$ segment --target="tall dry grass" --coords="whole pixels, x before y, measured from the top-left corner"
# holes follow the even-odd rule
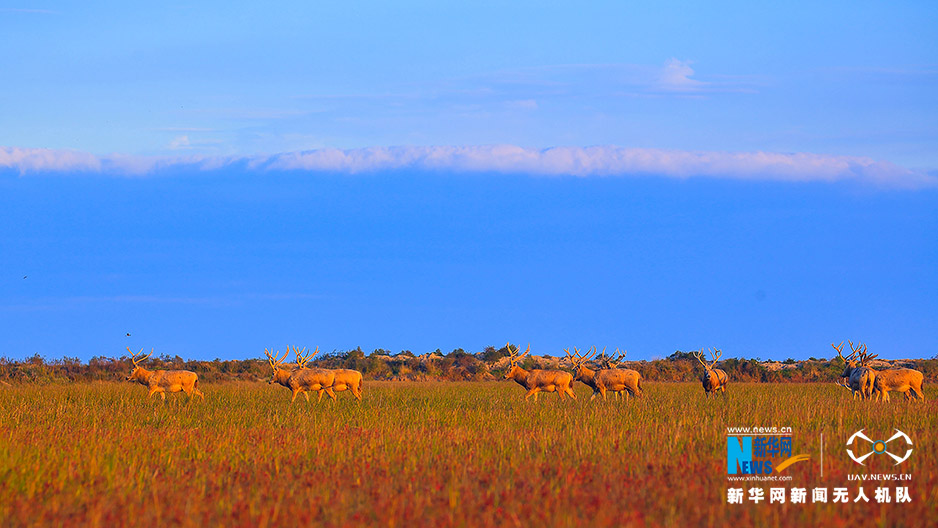
[[[336,405],[289,404],[289,393],[280,387],[257,383],[204,384],[206,402],[187,402],[183,395],[171,395],[166,404],[145,400],[145,390],[132,384],[107,383],[1,387],[0,397],[0,525],[43,526],[70,523],[92,526],[171,524],[181,526],[361,525],[400,526],[586,526],[861,525],[933,525],[938,516],[938,457],[936,453],[936,391],[927,389],[927,404],[854,402],[846,390],[832,385],[730,384],[728,401],[706,401],[699,384],[646,384],[647,397],[627,403],[587,402],[590,390],[577,384],[578,402],[561,402],[547,393],[536,403],[522,401],[523,390],[512,383],[369,383],[361,406],[342,392]],[[845,473],[863,471],[843,453],[845,439],[859,428],[887,433],[898,427],[914,438],[916,450],[902,468],[912,474],[912,504],[726,505],[726,426],[793,426],[796,453],[809,453],[813,460],[791,467],[794,482],[783,487],[847,486],[854,496],[857,483],[847,482]],[[820,477],[818,443],[821,432],[825,438],[825,477]],[[865,490],[872,500],[872,484]]]

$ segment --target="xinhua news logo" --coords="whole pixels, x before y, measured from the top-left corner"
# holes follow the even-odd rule
[[[743,427],[728,428],[727,437],[727,476],[741,475],[755,478],[775,476],[783,472],[793,464],[811,458],[803,454],[793,455],[794,444],[791,427]],[[729,477],[733,480],[737,480],[741,477]]]
[[[866,460],[875,455],[886,455],[895,461],[894,467],[904,462],[911,456],[913,443],[910,437],[902,431],[895,429],[893,435],[886,440],[872,439],[864,433],[863,428],[849,437],[846,444],[846,452],[853,461],[861,465],[866,465]]]

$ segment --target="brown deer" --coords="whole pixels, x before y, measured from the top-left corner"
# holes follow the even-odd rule
[[[172,393],[184,391],[190,399],[197,395],[204,401],[204,395],[198,388],[198,375],[194,372],[183,370],[162,370],[150,371],[143,368],[140,364],[152,355],[152,348],[150,354],[144,355],[142,348],[139,354],[135,354],[127,347],[128,352],[130,352],[133,368],[126,380],[135,381],[149,388],[148,398],[158,393],[165,402],[165,395],[167,391]]]
[[[879,355],[869,355],[865,345],[854,346],[853,341],[848,341],[853,352],[847,357],[842,356],[840,349],[832,344],[837,351],[839,356],[845,363],[845,368],[841,375],[842,378],[846,378],[850,388],[853,391],[855,399],[858,395],[862,399],[871,399],[873,395],[873,391],[876,373],[873,369],[868,367],[869,362]]]
[[[518,355],[513,350],[509,342],[508,346],[510,365],[503,378],[513,380],[528,390],[524,398],[526,402],[532,394],[536,403],[538,392],[557,392],[562,401],[565,393],[575,400],[576,396],[572,388],[573,377],[570,373],[563,371],[534,369],[529,372],[518,365],[519,360],[530,352],[530,344],[525,353]]]
[[[702,348],[699,352],[694,352],[693,354],[700,364],[704,367],[705,371],[700,380],[705,391],[706,397],[709,399],[713,393],[718,391],[722,393],[724,398],[726,397],[726,388],[728,381],[728,376],[724,370],[713,368],[719,360],[722,355],[722,350],[711,349],[711,353],[712,361],[708,363],[704,361]]]
[[[854,390],[849,383],[849,376],[853,369],[857,367],[858,361],[854,360],[855,352],[845,358],[842,354],[844,344],[842,341],[839,346],[835,345],[831,342],[831,346],[837,351],[839,358],[844,361],[845,365],[844,373],[842,373],[838,385],[845,387],[852,392],[855,400],[859,396],[859,392]],[[848,373],[847,367],[850,369]]]
[[[335,377],[334,372],[323,369],[310,369],[305,367],[306,363],[318,352],[318,347],[315,352],[305,355],[298,348],[292,348],[297,358],[297,363],[295,367],[289,369],[283,362],[290,350],[289,345],[284,355],[278,358],[277,353],[271,354],[269,350],[264,349],[273,371],[269,384],[277,383],[291,390],[292,394],[291,404],[301,392],[308,402],[309,398],[309,392],[314,391],[320,394],[317,403],[321,402],[323,391],[335,402],[336,397],[332,389]]]
[[[574,368],[574,381],[580,381],[594,389],[590,401],[600,394],[605,402],[607,391],[613,392],[617,399],[620,392],[624,392],[627,401],[629,395],[642,396],[642,379],[640,374],[636,371],[628,369],[618,369],[618,363],[626,354],[621,354],[615,359],[605,356],[605,348],[601,355],[583,356],[575,346],[573,356],[566,348],[565,351]],[[595,371],[588,368],[587,363],[597,357],[603,363],[600,369]]]
[[[334,373],[334,383],[331,389],[335,392],[340,392],[349,390],[357,400],[358,402],[362,402],[362,391],[363,377],[362,373],[356,370],[348,369],[320,369],[330,371]],[[315,356],[314,352],[310,357]],[[319,352],[317,347],[316,352]]]
[[[907,401],[919,399],[924,402],[925,400],[923,389],[923,373],[917,370],[905,368],[899,369],[888,369],[876,372],[873,388],[877,400],[881,399],[886,402],[890,401],[889,394],[890,390],[904,393]]]

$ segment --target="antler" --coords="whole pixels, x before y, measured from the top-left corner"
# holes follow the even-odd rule
[[[279,351],[275,354],[271,354],[271,352],[265,347],[265,353],[272,368],[276,370],[278,366],[282,364],[283,361],[286,357],[289,352],[289,347],[283,356],[278,359],[276,356],[276,354],[279,354]]]
[[[848,360],[842,355],[843,345],[844,347],[844,342],[842,341],[839,346],[835,346],[832,342],[831,345],[837,352],[839,357],[846,362]]]
[[[611,358],[606,355],[606,347],[604,347],[603,351],[598,354],[593,356],[593,360],[597,362],[601,367],[601,368],[606,369],[610,367]],[[595,348],[598,350],[598,347]]]
[[[709,367],[707,363],[703,361],[703,357],[702,348],[700,352],[696,351],[692,352],[692,353],[699,363],[706,368],[710,368]]]
[[[131,359],[134,366],[137,367],[139,366],[139,363],[149,358],[153,354],[153,350],[151,347],[151,353],[144,356],[142,348],[139,354],[134,354],[128,346],[127,349],[131,354]]]
[[[577,347],[574,347],[574,353],[572,356],[569,352],[568,349],[564,349],[570,359],[571,363],[573,364],[574,368],[578,368],[581,365],[587,362],[591,359],[589,355],[585,356],[582,355]]]
[[[862,349],[862,344],[860,344],[860,346],[855,347],[852,341],[848,340],[848,342],[853,352],[850,357],[848,355],[848,359],[850,359],[854,356],[858,355]]]
[[[293,347],[293,350],[296,355],[297,359],[297,364],[299,368],[305,368],[307,363],[318,353],[318,347],[313,351],[307,354],[305,353],[307,349],[305,347],[301,352],[298,347]]]
[[[607,359],[606,363],[613,368],[618,368],[622,359],[626,356],[627,352],[628,351],[620,352],[618,346],[616,349],[616,357]]]
[[[530,352],[530,344],[528,345],[527,349],[523,354],[519,355],[512,351],[512,348],[509,341],[506,345],[509,352],[510,362],[513,364],[525,356]],[[520,351],[520,346],[519,349]]]
[[[718,349],[711,348],[711,355],[713,358],[711,365],[711,367],[715,365],[719,360],[722,355],[722,350]]]
[[[568,359],[574,368],[577,368],[578,365],[577,358],[570,354],[569,349],[565,348],[563,349]]]
[[[867,366],[871,360],[876,358],[880,354],[870,355],[867,352],[867,347],[865,344],[861,346],[863,350],[861,354],[861,359],[860,364],[863,366]]]

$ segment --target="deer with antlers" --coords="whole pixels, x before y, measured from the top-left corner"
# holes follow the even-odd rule
[[[838,347],[832,343],[832,347],[838,351],[838,355],[846,364],[841,376],[844,381],[844,385],[852,390],[855,398],[872,399],[876,372],[868,366],[869,362],[879,355],[868,355],[866,345],[854,346],[853,341],[848,341],[852,350],[851,354],[845,358],[842,354],[843,343]]]
[[[838,346],[831,343],[831,345],[837,352],[840,359],[844,361],[846,367],[850,368],[850,373],[854,367],[855,369],[858,362],[854,360],[855,353],[845,358],[842,354],[844,344],[843,342]],[[853,393],[855,399],[859,396],[858,392],[853,390],[849,383],[849,372],[845,369],[844,373],[841,374],[840,380],[837,384],[849,390]]]
[[[306,368],[308,361],[318,353],[318,349],[306,355],[305,348],[301,351],[296,347],[292,348],[297,360],[296,365],[291,368],[282,362],[292,349],[289,345],[286,352],[278,358],[279,351],[271,355],[270,350],[264,349],[273,371],[269,384],[277,383],[291,390],[292,394],[291,404],[293,403],[298,395],[302,393],[308,402],[309,398],[309,393],[314,391],[318,393],[317,405],[321,400],[324,392],[335,402],[336,398],[332,388],[335,380],[335,373],[326,369]]]
[[[722,355],[722,350],[710,349],[712,359],[709,363],[704,361],[703,351],[696,352],[692,353],[705,370],[700,379],[704,389],[708,400],[714,392],[720,391],[726,398],[726,388],[728,381],[728,376],[724,370],[713,368],[719,360]]]
[[[162,370],[150,371],[139,365],[145,360],[149,358],[153,352],[152,348],[150,354],[143,355],[142,348],[139,354],[135,354],[127,347],[128,352],[130,352],[133,368],[126,380],[135,381],[149,388],[148,398],[158,393],[164,402],[166,398],[165,393],[185,392],[190,399],[198,395],[204,402],[204,395],[198,388],[198,375],[194,372],[183,370]]]
[[[593,389],[590,402],[600,394],[605,402],[607,391],[613,392],[617,399],[620,392],[624,392],[626,400],[630,394],[637,397],[642,395],[642,378],[639,372],[629,369],[618,369],[619,363],[625,354],[616,349],[618,357],[612,358],[605,355],[605,348],[600,355],[593,354],[581,355],[579,349],[574,346],[574,354],[571,355],[568,349],[564,350],[574,369],[574,381],[580,381]],[[586,364],[595,359],[600,362],[600,369],[593,371]]]
[[[524,357],[530,353],[530,345],[528,345],[526,352],[519,355],[514,351],[509,342],[506,346],[509,352],[509,367],[505,374],[504,378],[513,380],[528,390],[524,398],[526,402],[532,394],[536,403],[538,392],[557,392],[560,399],[563,400],[565,394],[576,400],[576,396],[572,388],[573,377],[568,371],[533,369],[529,371],[522,368],[518,363]]]

